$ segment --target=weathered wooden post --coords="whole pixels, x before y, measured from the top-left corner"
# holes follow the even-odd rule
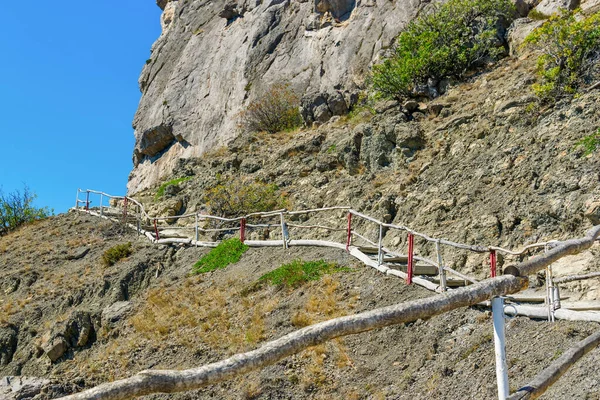
[[[349,248],[351,244],[352,235],[351,237],[352,231],[352,213],[350,212],[348,212],[347,217],[347,236],[346,247],[346,251],[349,251]]]
[[[103,216],[103,193],[101,193],[100,196],[100,215]]]
[[[155,217],[154,221],[154,225],[156,241],[160,240],[159,233],[157,225],[157,220]]]
[[[243,244],[245,242],[246,238],[246,218],[242,218],[240,222],[240,240]]]
[[[86,212],[89,212],[89,203],[90,205],[89,197],[90,193],[88,189],[86,192]]]
[[[499,400],[505,400],[509,395],[508,371],[506,362],[505,343],[505,326],[504,299],[501,297],[495,297],[491,299],[492,307],[495,352],[498,395]]]
[[[445,272],[443,266],[443,262],[441,253],[440,248],[440,240],[439,238],[436,242],[436,249],[438,265],[439,278],[440,282],[440,288],[442,292],[446,292],[446,277]]]
[[[284,220],[284,216],[283,213],[280,213],[280,221],[282,232],[283,247],[284,249],[288,249],[287,236],[287,228]]]
[[[199,222],[198,215],[196,212],[195,217],[195,242],[196,240],[195,246],[198,247],[199,235]]]
[[[383,226],[380,222],[379,226],[379,230],[378,247],[378,265],[382,265],[383,263],[383,251],[382,246],[383,230]]]
[[[413,272],[414,250],[414,236],[410,231],[408,234],[408,250],[407,273],[407,284],[412,284]]]

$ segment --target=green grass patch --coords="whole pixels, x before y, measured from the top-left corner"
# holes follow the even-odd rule
[[[339,272],[348,272],[352,270],[347,267],[341,267],[334,263],[328,263],[323,260],[313,261],[295,260],[288,264],[285,264],[278,268],[260,277],[258,282],[268,282],[275,285],[297,286],[309,281],[318,280],[324,275]]]
[[[102,261],[105,266],[109,267],[115,264],[119,261],[129,256],[132,252],[132,245],[129,241],[128,243],[117,245],[105,251],[102,256]]]
[[[231,264],[238,262],[243,254],[248,250],[249,246],[244,244],[237,238],[232,238],[222,242],[216,247],[194,264],[193,269],[193,274],[200,274],[224,268]]]
[[[192,177],[184,177],[180,178],[177,178],[164,183],[159,187],[155,196],[155,200],[157,200],[163,196],[166,188],[169,186],[176,185],[180,184],[180,183],[188,181],[192,179]]]
[[[597,132],[593,134],[586,136],[580,140],[576,143],[576,147],[581,147],[584,151],[584,155],[587,156],[595,152],[600,146],[600,127]]]

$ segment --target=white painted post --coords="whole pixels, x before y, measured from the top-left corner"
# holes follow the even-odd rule
[[[80,190],[78,187],[76,197],[76,202],[75,209],[77,210],[79,209],[78,205],[79,203],[79,196]]]
[[[196,247],[198,247],[199,235],[198,217],[198,215],[196,212],[195,217],[195,233]]]
[[[499,400],[505,400],[509,395],[508,373],[507,369],[505,347],[505,324],[504,303],[504,299],[500,297],[495,297],[491,299],[492,305],[495,350],[496,368],[498,395]]]
[[[100,197],[100,215],[103,216],[103,195],[101,192]]]
[[[379,224],[379,231],[378,250],[378,265],[382,265],[383,263],[383,256],[382,245],[383,229],[383,225],[381,224]]]
[[[445,272],[443,266],[443,262],[440,249],[440,242],[439,238],[436,242],[436,249],[438,265],[440,284],[441,291],[444,292],[446,291],[446,277]]]

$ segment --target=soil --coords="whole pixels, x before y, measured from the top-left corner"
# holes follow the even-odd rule
[[[52,380],[35,399],[51,399],[107,381],[130,376],[143,369],[181,369],[199,366],[260,345],[310,323],[433,295],[418,286],[407,286],[402,280],[381,274],[358,263],[343,251],[321,248],[249,249],[235,265],[202,275],[189,275],[194,262],[210,250],[202,248],[154,246],[121,226],[79,213],[68,213],[30,225],[0,239],[0,336],[10,328],[18,332],[16,350],[5,365],[0,365],[0,376],[15,375],[43,377]],[[205,389],[182,394],[146,396],[150,399],[242,399],[411,399],[496,398],[496,388],[492,328],[489,310],[468,307],[432,318],[338,339],[312,348],[266,368]],[[523,385],[568,348],[599,328],[595,323],[561,321],[552,323],[519,317],[507,322],[507,355],[511,390]],[[595,366],[600,359],[600,351],[595,349],[554,385],[544,399],[600,399],[600,374]],[[294,259],[331,261],[350,268],[350,272],[340,272],[291,288],[257,283],[260,276]],[[73,345],[59,358],[51,362],[44,350],[44,338],[60,330],[77,312],[90,314],[94,333],[83,346]],[[102,253],[117,244],[133,242],[133,255],[107,268],[101,262]],[[101,316],[108,306],[129,301],[132,308],[112,323]],[[72,259],[82,253],[82,246],[90,249],[81,259]],[[8,350],[3,344],[0,354]]]

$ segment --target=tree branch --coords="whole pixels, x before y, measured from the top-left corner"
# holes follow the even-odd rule
[[[481,282],[467,287],[431,297],[330,320],[304,328],[267,343],[255,350],[246,353],[234,355],[228,359],[197,368],[180,371],[168,370],[145,370],[130,378],[103,384],[95,388],[80,393],[65,397],[64,400],[112,400],[123,399],[160,392],[169,393],[193,390],[272,364],[283,358],[334,338],[397,324],[428,318],[461,307],[469,306],[494,297],[518,292],[527,286],[527,279],[506,275]]]

